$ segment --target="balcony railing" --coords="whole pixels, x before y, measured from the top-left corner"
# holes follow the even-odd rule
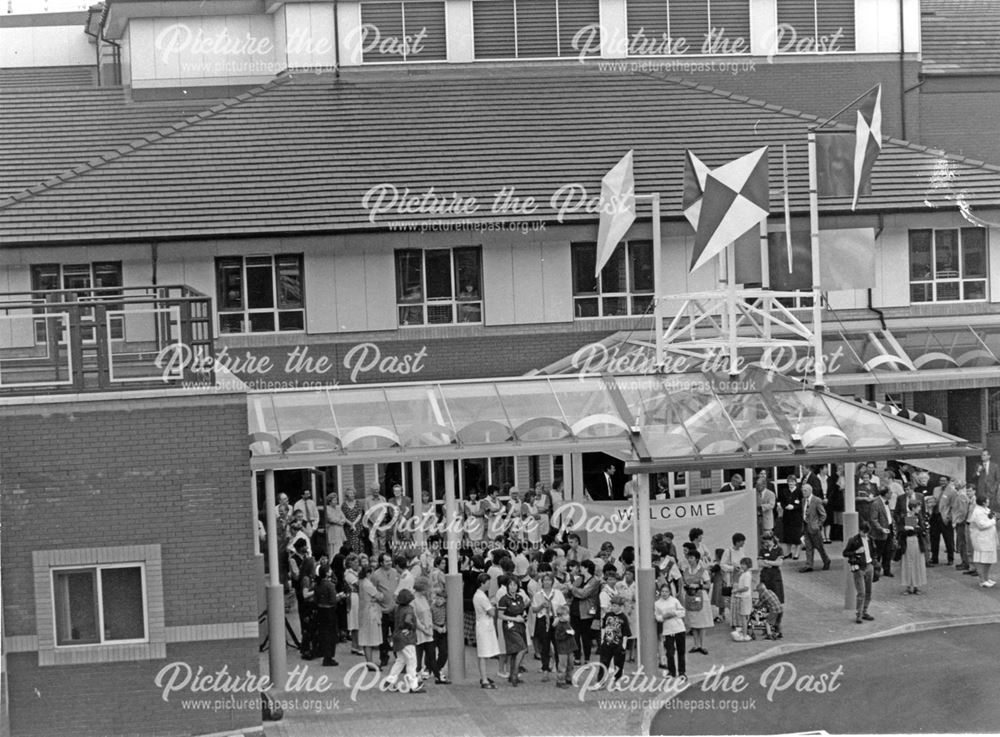
[[[211,359],[214,354],[211,299],[185,285],[72,289],[0,294],[0,395],[117,391],[215,383]]]

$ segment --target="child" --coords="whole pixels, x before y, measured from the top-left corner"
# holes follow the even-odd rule
[[[752,609],[752,577],[751,570],[753,563],[752,559],[744,556],[739,562],[739,574],[732,592],[733,598],[733,608],[735,631],[738,635],[734,635],[733,639],[737,641],[749,641],[751,638],[747,631],[748,618]]]
[[[446,599],[444,586],[438,584],[435,588],[431,604],[435,657],[431,668],[436,684],[443,685],[451,684],[449,679],[441,673],[448,660],[448,643],[446,623],[447,616],[446,611]]]
[[[397,593],[393,635],[393,647],[397,657],[386,679],[389,690],[398,690],[397,682],[405,665],[406,671],[406,691],[413,693],[426,693],[417,677],[416,636],[416,617],[412,604],[415,594],[409,589],[402,589]]]
[[[557,672],[556,687],[565,688],[572,686],[572,671],[575,664],[574,652],[576,647],[575,638],[575,632],[570,622],[570,611],[568,606],[562,604],[556,611],[555,637],[556,651],[557,655],[562,657],[565,668],[563,677],[559,678]]]
[[[758,593],[758,606],[767,612],[765,639],[774,640],[781,638],[781,622],[783,614],[783,606],[775,593],[768,589],[766,585],[762,582],[758,582],[756,589]]]
[[[660,623],[664,647],[665,647],[668,672],[671,677],[686,677],[685,648],[685,637],[686,627],[684,619],[686,612],[674,594],[671,586],[667,584],[662,584],[659,590],[659,597],[654,605],[654,614],[656,621]]]
[[[626,641],[633,636],[628,620],[624,612],[625,599],[622,595],[615,594],[610,597],[610,611],[604,615],[601,626],[598,652],[601,663],[610,677],[617,681],[622,675],[625,657],[625,649]],[[613,673],[609,669],[613,660],[615,667]]]

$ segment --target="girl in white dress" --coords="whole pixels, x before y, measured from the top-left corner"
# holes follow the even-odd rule
[[[470,542],[474,544],[483,542],[485,534],[485,528],[483,504],[478,498],[478,493],[474,490],[470,492],[470,498],[465,501],[465,509],[466,517],[465,528]]]
[[[497,656],[500,652],[494,620],[496,610],[487,592],[491,578],[485,573],[481,573],[478,579],[478,588],[473,597],[473,605],[475,614],[477,658],[478,656],[481,689],[495,689],[495,684],[487,675],[487,661]]]
[[[542,532],[541,517],[538,506],[538,502],[535,500],[534,493],[529,491],[526,496],[525,502],[522,506],[523,513],[522,520],[526,532],[527,542],[533,546],[538,546],[541,541]]]
[[[542,482],[537,482],[535,492],[535,503],[539,515],[538,519],[540,535],[543,539],[550,534],[550,518],[552,507],[552,500],[547,485]]]

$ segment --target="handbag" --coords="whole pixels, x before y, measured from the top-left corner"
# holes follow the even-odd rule
[[[693,612],[701,611],[703,604],[703,600],[701,594],[701,590],[699,588],[693,592],[687,591],[685,601],[685,610]]]
[[[722,585],[722,595],[725,597],[729,597],[732,595],[733,587],[730,585]]]
[[[882,567],[879,561],[874,561],[873,566],[873,582],[879,581],[882,575]]]

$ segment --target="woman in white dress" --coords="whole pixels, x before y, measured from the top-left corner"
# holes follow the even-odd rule
[[[539,528],[541,537],[546,538],[550,533],[551,522],[552,500],[547,484],[538,481],[535,488],[535,502],[539,515]]]
[[[988,499],[985,494],[976,494],[976,506],[971,516],[969,528],[973,551],[973,563],[978,570],[980,579],[979,586],[986,588],[992,588],[996,583],[990,576],[990,569],[997,560],[997,520],[988,507]]]
[[[487,486],[487,495],[481,502],[484,515],[484,522],[486,530],[486,536],[488,540],[495,540],[501,537],[503,533],[502,525],[499,519],[503,506],[502,502],[497,498],[498,488],[494,485]]]
[[[494,620],[496,610],[487,592],[490,582],[490,576],[483,572],[478,578],[478,588],[473,597],[473,606],[475,614],[476,632],[476,644],[481,688],[488,689],[496,689],[495,683],[487,675],[487,661],[500,654],[500,650]]]
[[[477,491],[471,490],[469,499],[464,502],[466,519],[465,523],[465,527],[468,538],[475,548],[482,542],[485,536],[485,527],[483,503],[479,500]]]
[[[337,497],[332,495],[328,497],[325,510],[328,535],[328,544],[327,553],[330,558],[339,553],[346,540],[345,525],[348,521],[341,507],[337,502]]]
[[[364,651],[360,649],[358,638],[359,620],[359,583],[358,572],[361,568],[359,555],[351,553],[347,558],[345,562],[344,581],[350,594],[347,618],[347,628],[351,638],[351,653],[357,655],[364,655]]]

